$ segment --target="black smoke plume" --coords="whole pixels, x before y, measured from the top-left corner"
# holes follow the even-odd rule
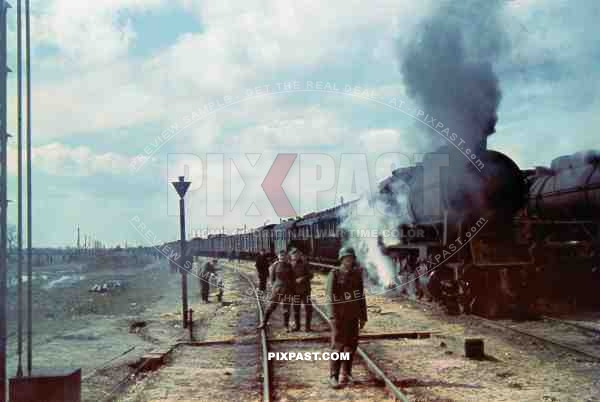
[[[435,7],[435,12],[419,24],[413,36],[405,39],[399,46],[399,55],[402,75],[409,94],[420,106],[425,113],[431,116],[465,141],[464,148],[476,149],[486,143],[485,138],[494,132],[501,95],[498,79],[493,68],[493,64],[506,47],[507,41],[501,27],[502,0],[451,0]]]

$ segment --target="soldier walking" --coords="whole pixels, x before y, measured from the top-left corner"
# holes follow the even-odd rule
[[[208,297],[209,297],[210,286],[210,282],[211,276],[216,274],[216,266],[218,262],[217,258],[213,258],[212,262],[208,260],[203,266],[199,273],[199,282],[201,290],[201,300],[206,303],[209,303]]]
[[[259,287],[260,291],[264,293],[266,290],[266,285],[269,274],[269,264],[264,249],[261,249],[255,264],[258,275],[259,281]]]
[[[261,324],[258,326],[258,330],[264,328],[267,324],[270,316],[276,309],[279,304],[283,304],[284,314],[284,325],[289,333],[289,321],[294,289],[294,273],[292,267],[288,262],[288,258],[285,251],[281,251],[278,255],[278,260],[270,266],[271,274],[271,281],[272,287],[270,300]]]
[[[295,322],[292,331],[300,331],[301,313],[301,306],[304,305],[305,315],[305,331],[310,333],[311,329],[312,308],[311,297],[311,282],[313,275],[308,264],[300,251],[295,249],[290,252],[291,259],[290,261],[293,268],[295,280],[294,287],[294,302],[293,306],[294,312],[294,320]]]
[[[361,268],[357,265],[355,253],[352,248],[341,248],[338,257],[341,261],[341,266],[330,271],[327,287],[328,300],[330,304],[329,314],[332,321],[332,337],[331,346],[334,351],[340,353],[344,352],[349,354],[349,360],[330,360],[330,384],[334,389],[352,383],[352,366],[354,354],[358,345],[359,333],[359,328],[362,329],[367,321],[367,313],[362,272]],[[342,372],[340,377],[340,367]]]

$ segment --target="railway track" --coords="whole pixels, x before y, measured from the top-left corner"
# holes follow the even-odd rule
[[[597,351],[600,344],[600,333],[594,336],[590,336],[589,332],[571,324],[558,321],[554,321],[543,319],[537,321],[515,322],[504,320],[491,321],[483,317],[473,316],[488,326],[503,330],[508,330],[528,337],[536,340],[594,360],[600,361],[600,355]]]
[[[575,322],[554,317],[546,316],[542,316],[543,319],[549,321],[557,322],[566,325],[572,326],[580,329],[583,331],[589,332],[589,333],[600,336],[600,327],[596,328]]]
[[[273,399],[271,397],[272,389],[272,378],[271,373],[272,373],[270,361],[268,358],[269,347],[268,343],[267,328],[263,328],[259,330],[260,336],[260,352],[262,367],[262,380],[263,384],[262,391],[262,398],[263,402],[269,402]],[[262,322],[264,314],[259,294],[253,280],[247,275],[238,271],[238,274],[248,282],[254,294],[257,303],[258,321]]]
[[[476,319],[485,325],[501,331],[510,331],[536,340],[537,341],[550,346],[562,349],[571,353],[588,358],[593,360],[600,361],[600,329],[585,325],[553,317],[543,316],[538,320],[519,322],[508,320],[491,320],[481,316],[475,315],[470,315],[469,317]],[[432,307],[434,303],[429,303],[419,300],[406,298],[411,302],[425,306]],[[326,264],[318,264],[321,269],[334,268],[333,266]],[[318,311],[321,316],[323,311]]]
[[[261,337],[261,353],[263,372],[263,401],[267,401],[292,398],[302,400],[318,399],[325,400],[346,400],[350,397],[371,400],[388,400],[408,402],[408,398],[383,371],[379,366],[362,348],[358,347],[356,353],[364,365],[354,364],[354,374],[355,382],[354,386],[338,390],[331,390],[326,381],[329,376],[329,361],[325,360],[297,361],[299,360],[273,361],[268,360],[268,352],[283,353],[292,351],[298,354],[329,352],[329,340],[315,339],[307,342],[306,338],[292,341],[269,343],[268,329],[260,329]],[[331,323],[321,308],[313,303],[313,307],[318,316],[314,326],[320,330],[331,330]],[[252,287],[257,302],[259,317],[262,321],[262,309],[259,295],[254,284],[248,275],[238,272]]]
[[[534,339],[547,345],[550,345],[593,360],[600,361],[600,330],[587,326],[551,317],[543,316],[538,320],[532,320],[520,322],[509,320],[493,320],[477,315],[471,314],[470,317],[489,327],[502,331],[509,331],[515,333]],[[408,301],[422,306],[433,307],[433,303],[407,298]]]
[[[357,355],[361,358],[375,378],[384,383],[386,388],[396,400],[408,402],[408,397],[404,394],[401,391],[383,371],[371,358],[363,349],[359,346],[356,351]],[[331,324],[324,312],[316,305],[314,305],[314,310],[318,313],[320,317],[330,325]]]
[[[216,305],[215,315],[197,328],[197,341],[179,342],[172,349],[166,362],[159,370],[137,376],[135,385],[131,381],[117,385],[106,399],[112,401],[121,393],[120,401],[127,402],[146,400],[258,400],[266,401],[281,400],[319,400],[338,401],[353,400],[408,401],[408,397],[399,389],[378,363],[361,348],[357,350],[353,369],[354,385],[332,390],[328,382],[330,361],[322,354],[330,351],[330,322],[319,306],[314,306],[313,333],[287,333],[283,325],[281,307],[274,313],[268,327],[257,332],[256,326],[263,317],[263,305],[260,292],[256,289],[254,270],[249,266],[234,263],[225,265],[232,269],[227,274],[231,280],[231,291],[225,294],[230,305]],[[269,359],[269,352],[303,355],[303,359]],[[126,394],[122,393],[127,385],[133,385]],[[306,353],[310,353],[312,358],[306,359]],[[393,364],[388,370],[395,370]],[[136,374],[144,369],[142,365]]]

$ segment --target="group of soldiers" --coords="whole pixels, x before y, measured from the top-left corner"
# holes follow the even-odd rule
[[[359,333],[367,321],[367,312],[362,269],[357,265],[355,251],[351,248],[342,248],[339,252],[340,267],[330,271],[327,284],[327,302],[329,306],[329,315],[332,325],[331,347],[335,352],[348,354],[349,360],[331,360],[329,382],[332,387],[337,389],[352,383],[352,363],[358,345]],[[307,261],[299,249],[291,249],[288,253],[282,250],[278,255],[278,260],[270,266],[263,249],[256,261],[260,290],[265,292],[269,272],[271,279],[271,291],[268,305],[263,320],[257,328],[265,328],[271,315],[279,304],[283,304],[284,325],[288,331],[299,331],[301,306],[305,305],[306,320],[306,331],[311,331],[312,306],[311,297],[311,284],[312,274]],[[289,328],[290,310],[294,309],[294,326]]]
[[[288,331],[299,331],[301,308],[304,304],[305,314],[305,331],[310,333],[312,316],[311,289],[311,282],[313,275],[302,253],[297,249],[293,249],[288,253],[284,251],[279,253],[277,261],[270,267],[271,283],[271,294],[264,318],[258,328],[263,328],[279,304],[283,304],[284,316],[284,325]],[[266,281],[269,274],[269,269],[264,250],[261,250],[256,262],[259,279],[259,288],[262,292],[266,292]],[[292,306],[294,313],[294,326],[290,328],[289,323]]]
[[[349,360],[331,360],[329,382],[332,387],[337,389],[353,383],[352,372],[353,359],[358,345],[359,333],[367,321],[367,310],[364,289],[362,268],[357,264],[355,252],[352,248],[342,248],[338,255],[340,266],[330,271],[327,283],[326,301],[329,306],[328,313],[332,325],[331,346],[333,352],[348,354]],[[313,276],[307,260],[300,250],[293,248],[289,252],[281,251],[278,255],[277,261],[271,264],[264,250],[261,250],[256,262],[260,290],[266,294],[269,275],[271,287],[267,306],[264,317],[258,328],[265,328],[272,314],[280,304],[283,305],[284,324],[288,332],[300,330],[301,308],[304,304],[305,316],[305,330],[310,333],[313,308],[311,298],[311,281]],[[205,263],[198,274],[202,301],[208,304],[211,285],[219,288],[218,299],[222,300],[223,284],[218,274],[218,259],[214,258]],[[293,308],[294,315],[294,325],[290,328],[290,315]]]

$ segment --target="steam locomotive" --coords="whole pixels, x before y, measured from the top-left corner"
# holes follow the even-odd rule
[[[561,303],[592,305],[599,303],[594,291],[600,283],[600,153],[593,150],[555,159],[550,167],[521,171],[511,159],[499,152],[484,150],[485,167],[479,172],[464,164],[465,169],[450,169],[451,178],[428,185],[421,166],[396,171],[381,191],[393,193],[393,185],[399,178],[410,184],[409,207],[416,225],[425,229],[426,238],[415,239],[407,238],[387,248],[387,253],[403,271],[414,277],[425,291],[430,290],[430,297],[444,302],[449,312],[474,312],[491,318],[513,313],[524,314],[553,310]],[[444,250],[458,249],[426,276],[419,271],[420,262],[442,255]],[[436,190],[441,193],[442,208],[435,209],[436,195],[425,195]]]
[[[411,167],[394,170],[391,176],[379,183],[378,197],[385,205],[386,213],[397,214],[401,209],[404,216],[396,240],[380,239],[377,243],[380,251],[392,261],[398,274],[417,283],[417,296],[427,296],[442,303],[450,313],[473,312],[490,317],[496,317],[515,312],[542,311],[555,301],[591,305],[600,302],[594,292],[600,284],[600,152],[589,151],[556,158],[549,167],[522,171],[510,158],[499,152],[483,149],[478,156],[481,162],[477,165],[460,153],[449,149],[442,149],[440,154],[449,155],[449,165],[438,175],[428,174],[434,162],[433,154],[426,155],[422,161]],[[194,255],[247,258],[253,257],[262,249],[273,255],[292,246],[301,248],[314,263],[336,263],[336,252],[349,235],[339,228],[344,217],[355,212],[359,199],[328,209],[257,228],[251,232],[234,235],[212,235],[205,239],[195,238],[189,243]]]

